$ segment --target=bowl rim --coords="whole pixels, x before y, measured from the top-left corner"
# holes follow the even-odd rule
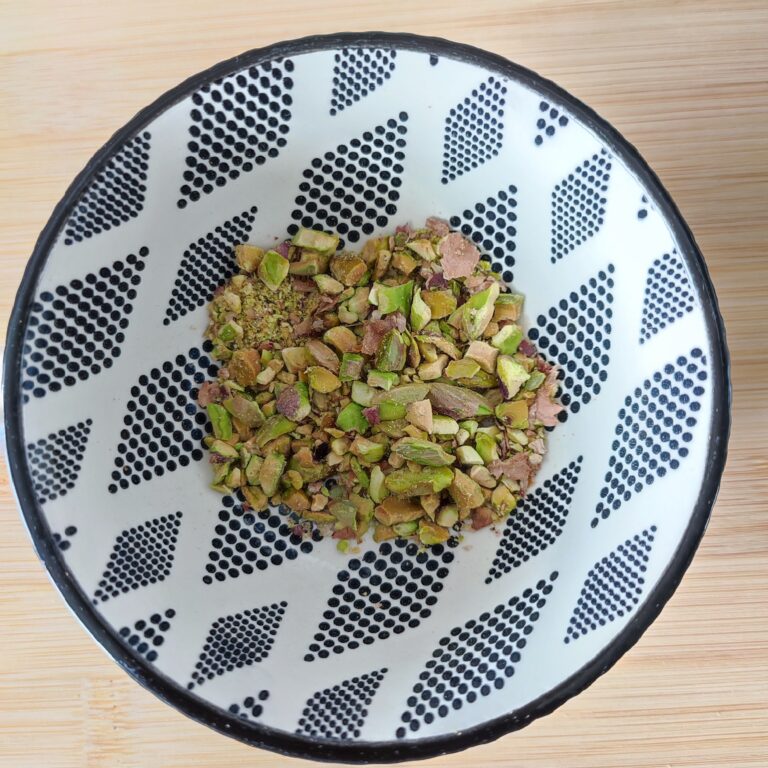
[[[24,272],[10,316],[3,367],[3,395],[6,453],[14,493],[32,542],[50,577],[80,623],[131,677],[166,703],[196,721],[250,745],[291,756],[317,760],[362,763],[385,763],[432,757],[490,742],[555,710],[606,672],[636,643],[673,594],[690,563],[707,526],[725,465],[731,420],[730,364],[724,324],[707,266],[691,232],[666,189],[635,147],[591,108],[549,80],[501,56],[466,44],[416,34],[373,31],[313,35],[249,50],[191,76],[137,113],[98,150],[69,186],[39,236]],[[120,640],[116,632],[102,619],[70,573],[37,502],[26,461],[20,385],[23,338],[21,333],[35,296],[38,279],[57,236],[79,198],[116,149],[168,109],[209,82],[261,62],[325,50],[390,47],[443,56],[484,68],[515,80],[563,104],[604,142],[644,184],[678,242],[678,249],[701,297],[707,332],[712,345],[713,409],[709,428],[711,436],[703,482],[688,525],[675,552],[658,581],[621,632],[593,658],[565,680],[525,706],[458,732],[411,740],[347,742],[304,737],[243,719],[210,705],[158,671]]]

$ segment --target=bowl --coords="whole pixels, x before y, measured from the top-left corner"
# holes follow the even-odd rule
[[[338,761],[393,761],[437,755],[494,739],[551,711],[594,681],[636,642],[675,590],[704,531],[723,470],[729,425],[728,361],[723,326],[704,261],[674,203],[635,149],[593,111],[552,83],[502,58],[465,45],[409,35],[374,33],[310,37],[248,52],[188,79],[138,114],[99,151],[68,189],[40,236],[22,281],[10,323],[3,376],[8,458],[18,501],[38,553],[76,617],[116,661],[143,686],[194,719],[250,744],[297,756]],[[424,551],[409,542],[366,543],[357,554],[342,555],[330,539],[298,540],[279,509],[256,514],[211,490],[202,444],[207,418],[196,404],[197,387],[217,370],[203,339],[207,300],[232,270],[231,246],[242,241],[269,243],[305,225],[334,230],[352,247],[407,220],[418,225],[430,214],[444,217],[489,256],[495,269],[526,295],[524,322],[540,352],[560,365],[567,418],[554,432],[537,484],[506,523]]]

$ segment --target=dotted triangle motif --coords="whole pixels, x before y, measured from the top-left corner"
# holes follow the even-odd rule
[[[498,78],[490,77],[476,88],[466,97],[452,108],[445,120],[443,156],[442,183],[446,184],[460,176],[476,168],[491,158],[497,156],[502,145],[504,127],[503,122],[505,99],[507,88]]]
[[[116,261],[109,267],[102,267],[98,273],[89,273],[82,279],[75,279],[50,291],[42,291],[31,307],[23,349],[22,376],[23,403],[27,403],[31,396],[42,398],[49,392],[58,392],[65,386],[72,386],[112,366],[114,358],[119,357],[126,329],[145,265],[144,259],[149,252],[147,248],[141,248],[138,256],[131,254],[123,261]]]
[[[545,101],[539,102],[539,112],[541,113],[536,122],[537,133],[534,139],[535,146],[541,146],[546,138],[551,138],[555,136],[558,128],[565,128],[569,122],[569,118],[559,110]]]
[[[67,526],[64,530],[63,534],[56,532],[53,533],[53,538],[54,542],[58,547],[60,551],[66,551],[70,548],[72,543],[70,539],[77,534],[78,529],[74,526]]]
[[[502,538],[485,582],[489,584],[543,551],[561,535],[569,514],[572,498],[581,468],[582,458],[581,456],[546,481],[519,502],[517,508],[507,519]]]
[[[529,330],[529,339],[536,343],[542,355],[562,368],[560,399],[570,412],[576,413],[598,395],[607,378],[610,358],[612,323],[613,281],[614,266],[610,263],[606,270],[599,273],[536,319],[537,326]],[[567,420],[567,412],[563,411],[560,417],[561,421]]]
[[[300,735],[345,741],[359,738],[368,713],[367,707],[369,707],[387,671],[387,667],[346,680],[341,683],[317,692],[307,700],[296,733]]]
[[[296,208],[291,215],[295,223],[288,225],[288,232],[293,235],[302,227],[335,231],[352,243],[358,242],[362,235],[371,235],[376,227],[383,228],[396,213],[405,156],[407,112],[400,112],[397,119],[393,118],[356,138],[312,160],[310,167],[303,171],[304,180],[299,186],[299,193],[295,199]]]
[[[220,618],[213,623],[187,688],[191,691],[196,686],[232,670],[260,662],[267,658],[273,645],[276,634],[285,612],[287,602],[283,601],[278,604],[273,604]]]
[[[287,142],[286,136],[292,116],[291,112],[293,81],[289,74],[295,69],[292,60],[278,60],[263,63],[205,85],[192,96],[190,139],[187,145],[186,169],[177,205],[181,208],[235,179],[278,155]]]
[[[206,584],[250,574],[294,560],[302,554],[312,553],[315,544],[324,537],[316,528],[310,538],[304,538],[293,531],[295,526],[288,517],[290,510],[286,507],[258,512],[246,511],[229,496],[223,498],[224,507],[218,514],[219,521],[215,527],[204,575],[201,580]]]
[[[551,214],[551,262],[555,263],[598,232],[604,222],[606,199],[611,167],[611,155],[603,149],[576,167],[576,169],[555,186],[552,193]]]
[[[208,378],[216,378],[217,367],[208,356],[202,353],[211,350],[210,342],[205,342],[203,349],[191,348],[186,355],[182,354],[141,376],[131,390],[116,455],[108,491],[113,493],[183,467],[204,457],[200,446],[208,425],[207,415],[197,405],[198,386]]]
[[[103,602],[141,587],[163,581],[170,573],[173,565],[175,548],[181,523],[182,512],[175,512],[122,531],[116,538],[109,560],[94,595],[93,603]]]
[[[421,621],[429,617],[441,591],[454,555],[440,544],[421,551],[416,544],[399,539],[381,544],[378,551],[369,551],[361,558],[350,558],[347,569],[339,571],[333,592],[308,652],[304,657],[305,662],[329,657],[332,652],[337,654],[382,640],[420,625]]]
[[[243,699],[241,703],[234,703],[228,707],[228,711],[232,714],[237,716],[241,719],[248,721],[253,721],[258,719],[262,716],[264,703],[269,697],[270,693],[268,690],[260,690],[256,696],[248,696]]]
[[[619,411],[608,469],[591,526],[596,527],[601,519],[606,519],[625,502],[671,470],[676,470],[689,452],[687,445],[694,438],[691,431],[697,423],[696,415],[701,409],[701,399],[705,391],[703,384],[707,377],[707,360],[700,349],[694,347],[688,356],[679,356],[674,363],[666,365],[662,371],[657,371],[625,398],[624,405]]]
[[[81,465],[93,421],[87,420],[65,428],[33,443],[28,444],[26,450],[32,482],[38,502],[43,504],[65,495],[74,488],[81,469]]]
[[[253,206],[219,226],[196,241],[189,244],[183,255],[163,322],[167,325],[199,307],[203,306],[212,299],[215,290],[238,271],[232,254],[234,245],[248,241],[258,208]]]
[[[694,309],[694,301],[693,292],[684,266],[676,250],[655,260],[649,270],[647,275],[640,336],[640,343],[642,344],[663,329]]]
[[[515,225],[517,218],[515,211],[517,188],[512,184],[483,201],[477,202],[470,208],[465,209],[462,214],[450,217],[450,224],[453,229],[459,229],[464,236],[471,239],[481,251],[492,257],[493,271],[500,272],[503,268],[502,264],[508,268],[503,274],[504,279],[510,283],[514,278],[511,269],[516,262],[512,255],[516,247],[514,239],[517,233]]]
[[[643,590],[644,579],[657,528],[652,526],[622,544],[595,564],[590,570],[582,587],[579,599],[571,617],[564,640],[565,644],[629,613],[638,603]]]
[[[118,226],[137,216],[143,209],[145,198],[151,134],[146,131],[126,142],[123,146],[108,162],[103,170],[96,174],[94,180],[77,204],[64,229],[64,244],[68,246]]]
[[[453,709],[458,712],[461,708],[504,688],[521,659],[521,652],[526,646],[530,635],[558,575],[554,572],[531,588],[460,626],[456,627],[439,641],[413,689],[401,718],[403,725],[398,728],[395,735],[399,739],[405,739],[408,732],[415,733],[424,725],[429,725],[437,718],[446,718]]]
[[[334,115],[364,98],[389,79],[394,70],[397,51],[390,49],[345,49],[334,56],[333,81],[330,109],[330,116]]]
[[[130,648],[150,662],[155,662],[159,654],[159,649],[165,641],[165,636],[171,627],[171,621],[177,613],[172,609],[168,609],[163,614],[157,613],[152,614],[149,618],[136,621],[132,626],[124,626],[119,631],[119,635]]]

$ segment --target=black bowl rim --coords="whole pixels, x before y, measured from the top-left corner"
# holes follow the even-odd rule
[[[500,56],[475,47],[438,38],[403,33],[369,32],[309,36],[247,51],[188,78],[135,115],[91,159],[67,189],[38,238],[25,272],[10,316],[3,371],[3,379],[7,458],[15,494],[34,546],[59,591],[83,626],[127,673],[162,700],[193,719],[248,744],[292,756],[327,761],[381,763],[432,757],[492,741],[553,711],[609,670],[636,642],[670,599],[689,565],[708,524],[726,460],[730,421],[731,390],[729,357],[722,318],[707,267],[692,234],[668,192],[634,146],[589,107],[547,79]],[[642,181],[674,235],[703,302],[707,331],[712,344],[713,406],[710,443],[703,483],[691,519],[677,549],[657,584],[625,627],[601,652],[559,685],[522,708],[459,732],[414,740],[346,743],[303,737],[238,718],[203,701],[157,671],[125,645],[98,614],[71,574],[54,542],[35,495],[26,463],[20,387],[22,335],[40,274],[54,240],[82,193],[117,148],[169,108],[207,83],[259,62],[324,50],[350,47],[374,48],[389,47],[437,55],[480,66],[525,84],[567,107],[609,147]]]

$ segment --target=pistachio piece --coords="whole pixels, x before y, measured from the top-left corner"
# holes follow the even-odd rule
[[[487,465],[493,461],[498,460],[499,458],[496,440],[491,435],[482,432],[478,432],[475,437],[475,449],[482,459],[483,463]],[[498,416],[498,406],[496,412]]]
[[[256,271],[264,254],[264,250],[257,246],[246,244],[236,244],[234,248],[235,259],[237,264],[241,270],[248,273],[252,273]]]
[[[450,504],[442,507],[437,513],[435,521],[438,525],[446,528],[450,528],[458,522],[459,518],[458,509],[455,504]]]
[[[216,438],[226,441],[231,439],[233,433],[230,415],[226,409],[221,405],[214,403],[210,403],[207,407],[207,413],[212,425],[214,434]]]
[[[311,363],[310,357],[305,347],[286,347],[281,350],[281,355],[287,370],[291,373],[298,373],[305,370]]]
[[[405,367],[407,350],[403,337],[399,331],[392,329],[386,333],[381,342],[376,358],[376,368],[382,371],[400,371]]]
[[[307,494],[303,490],[295,489],[291,489],[287,494],[283,496],[283,502],[291,509],[301,513],[310,510],[310,500]]]
[[[428,433],[432,433],[433,429],[433,418],[431,402],[426,399],[407,404],[405,417],[411,424]]]
[[[383,444],[370,440],[358,435],[352,443],[350,450],[354,455],[371,464],[379,461],[384,457],[385,447]]]
[[[244,395],[236,394],[222,402],[224,406],[231,416],[239,421],[247,427],[251,427],[260,426],[264,421],[264,416],[258,404],[254,401],[247,399]]]
[[[530,375],[524,386],[525,390],[530,391],[536,391],[544,382],[547,376],[542,372],[536,369]]]
[[[345,286],[340,282],[329,275],[325,274],[318,274],[312,277],[320,293],[331,295],[340,295],[344,290]]]
[[[312,451],[307,447],[303,447],[294,453],[289,462],[289,469],[297,471],[299,473],[306,484],[314,482],[323,479],[329,472],[328,467],[315,461],[312,455]]]
[[[383,525],[377,522],[374,527],[374,531],[373,538],[374,542],[378,543],[395,538],[397,535],[392,527]]]
[[[242,349],[234,352],[227,366],[232,377],[236,383],[244,387],[251,387],[256,385],[258,375],[261,370],[261,365],[259,353],[253,349]]]
[[[420,504],[430,519],[434,519],[436,510],[440,507],[440,495],[436,493],[424,495],[419,497]]]
[[[286,457],[281,454],[275,453],[270,453],[264,460],[259,471],[259,484],[264,492],[268,497],[274,495],[277,490],[279,482],[286,465]]]
[[[499,323],[503,321],[509,321],[516,322],[520,317],[524,300],[524,296],[519,294],[501,294],[496,300],[494,309],[493,320]]]
[[[327,330],[323,336],[323,340],[334,347],[343,354],[347,353],[359,351],[359,340],[353,331],[344,326],[337,326]]]
[[[396,373],[387,371],[369,370],[367,378],[367,382],[369,386],[379,388],[388,391],[392,389],[392,387],[397,385],[399,381],[399,377]]]
[[[374,502],[378,504],[382,502],[386,498],[389,493],[384,484],[385,476],[380,466],[377,464],[372,467],[370,475],[369,495]]]
[[[431,319],[431,311],[429,306],[425,303],[421,297],[421,289],[417,288],[414,293],[410,313],[410,324],[412,329],[417,332],[423,329]]]
[[[370,305],[368,299],[370,291],[369,287],[363,286],[357,288],[354,293],[353,296],[348,299],[347,303],[349,310],[361,319],[365,317],[370,309]]]
[[[468,431],[464,429],[460,428],[455,436],[455,440],[458,446],[463,446],[469,440],[470,436]]]
[[[478,452],[472,447],[467,445],[463,445],[456,449],[456,456],[462,465],[469,466],[483,465],[484,463],[482,458]]]
[[[382,249],[378,251],[375,266],[373,272],[373,276],[375,280],[380,280],[384,275],[388,269],[392,258],[392,252],[387,249]]]
[[[250,485],[257,485],[259,481],[258,478],[258,474],[262,465],[263,460],[261,457],[253,455],[248,460],[245,469],[245,474],[246,482]]]
[[[254,511],[259,512],[265,510],[268,506],[268,496],[260,488],[248,486],[243,486],[241,491],[248,504]]]
[[[499,378],[502,394],[505,400],[511,399],[519,390],[522,385],[529,379],[529,375],[520,363],[509,357],[504,355],[500,355],[497,361],[497,374]]]
[[[415,471],[408,469],[398,469],[385,477],[385,486],[391,493],[404,496],[418,496],[427,494],[438,493],[448,487],[453,479],[453,471],[448,466],[425,467],[419,471]]]
[[[483,488],[492,489],[496,487],[497,481],[485,466],[476,465],[471,467],[469,471],[469,476]]]
[[[274,379],[276,375],[276,371],[270,367],[265,367],[256,377],[256,383],[260,385],[265,386],[270,383]]]
[[[415,239],[406,243],[406,247],[421,258],[427,261],[435,261],[437,258],[437,254],[433,245],[429,239]]]
[[[334,278],[346,286],[355,286],[360,283],[368,270],[367,264],[361,257],[350,253],[339,253],[332,257],[330,261],[330,271]]]
[[[392,497],[387,497],[374,509],[374,515],[377,521],[386,526],[392,526],[396,524],[417,520],[422,517],[424,513],[420,505],[416,502]]]
[[[513,493],[503,484],[499,484],[492,493],[491,498],[491,503],[494,509],[501,515],[506,515],[516,508],[517,500]]]
[[[469,433],[470,437],[474,436],[479,426],[477,421],[471,419],[465,420],[459,423],[460,428],[465,429]]]
[[[393,252],[391,264],[393,268],[407,275],[411,274],[418,266],[418,261],[411,255],[402,249],[398,249]]]
[[[389,421],[382,421],[376,426],[376,431],[394,439],[400,438],[404,436],[405,430],[408,425],[404,419]],[[390,456],[389,463],[395,466],[392,460],[405,461],[396,454]]]
[[[446,466],[454,463],[456,458],[448,453],[440,446],[436,443],[421,439],[407,437],[400,440],[391,450],[407,460],[415,462],[421,465],[435,467]]]
[[[312,366],[307,369],[307,377],[310,387],[317,392],[326,393],[333,392],[341,386],[341,382],[335,374],[325,368],[318,366]]]
[[[406,415],[406,406],[391,400],[384,400],[377,405],[380,421],[391,421],[404,418]]]
[[[469,358],[477,362],[482,370],[492,374],[495,372],[495,366],[499,350],[487,343],[479,340],[473,340],[470,344],[465,353],[465,358]]]
[[[299,422],[305,419],[311,413],[311,406],[307,385],[301,382],[297,382],[291,386],[284,388],[277,399],[276,407],[277,411],[292,421]]]
[[[479,339],[492,317],[496,300],[499,295],[500,289],[496,282],[487,288],[473,295],[461,308],[461,327],[469,339]]]
[[[460,510],[473,509],[480,506],[484,503],[484,498],[482,490],[478,484],[460,470],[456,469],[452,481],[448,490]]]
[[[280,286],[288,274],[289,268],[289,263],[287,259],[280,254],[273,250],[269,250],[264,254],[258,267],[258,276],[270,291],[276,291]]]
[[[409,281],[401,285],[391,286],[376,283],[376,297],[379,311],[382,316],[395,312],[401,312],[405,317],[409,317],[414,287],[414,281]]]
[[[478,530],[489,525],[493,522],[493,514],[492,510],[485,506],[483,506],[473,510],[471,515],[472,517],[472,527],[474,530]]]
[[[492,415],[493,411],[484,397],[473,391],[462,387],[441,383],[433,383],[430,388],[429,397],[434,411],[456,419],[471,418],[481,416]]]
[[[519,345],[523,338],[523,331],[518,325],[510,324],[503,327],[492,337],[491,342],[492,346],[498,349],[502,355],[513,355],[517,350]]]
[[[239,458],[239,454],[236,448],[235,448],[228,443],[218,439],[214,439],[209,447],[211,452],[228,459],[235,459]]]
[[[338,528],[351,528],[355,530],[357,526],[357,510],[355,506],[351,501],[345,500],[337,500],[331,502],[327,508],[328,512],[336,519]]]
[[[421,298],[427,304],[430,309],[432,319],[436,320],[448,317],[456,310],[457,302],[456,297],[451,290],[429,290],[421,292]]]
[[[317,365],[321,366],[331,371],[335,374],[339,374],[340,366],[339,359],[336,353],[327,345],[316,339],[312,339],[306,342],[306,348],[310,355]]]
[[[352,401],[364,407],[370,407],[374,402],[375,391],[367,384],[361,381],[352,381],[351,396]]]
[[[529,425],[528,414],[528,406],[527,402],[523,400],[500,403],[495,409],[495,414],[498,419],[506,425],[514,429],[527,429]]]
[[[386,400],[406,405],[409,403],[419,401],[426,398],[430,388],[428,384],[418,383],[411,383],[397,386],[386,392],[377,393],[375,402],[379,403]]]
[[[420,540],[423,545],[428,546],[446,542],[450,537],[450,533],[448,529],[441,526],[436,523],[429,520],[423,519],[419,521],[418,535]]]
[[[350,352],[344,352],[342,358],[339,377],[342,382],[347,382],[360,379],[365,361],[362,355]]]
[[[433,413],[433,425],[432,434],[440,436],[449,436],[456,435],[459,430],[459,424],[453,418]]]
[[[450,358],[445,354],[440,354],[434,361],[422,363],[418,369],[418,376],[424,381],[432,381],[441,378],[448,362]]]
[[[310,249],[324,254],[333,253],[337,248],[340,239],[338,235],[331,234],[323,232],[304,228],[300,228],[292,238],[292,244],[297,247]]]
[[[458,379],[471,378],[480,371],[480,365],[474,360],[467,358],[459,360],[452,360],[446,367],[444,372],[447,377],[451,379]]]
[[[300,259],[289,264],[289,274],[296,276],[314,276],[323,273],[327,269],[329,257],[317,252],[308,252],[304,251]]]
[[[351,402],[339,412],[336,421],[336,426],[346,432],[356,431],[361,434],[365,434],[368,430],[370,426],[364,415],[362,406],[355,402]]]
[[[296,428],[297,424],[282,415],[274,415],[267,419],[254,438],[255,445],[262,449],[268,443],[283,435],[291,432]]]
[[[304,482],[300,473],[295,470],[290,469],[284,473],[283,478],[287,486],[296,489],[302,489]]]

